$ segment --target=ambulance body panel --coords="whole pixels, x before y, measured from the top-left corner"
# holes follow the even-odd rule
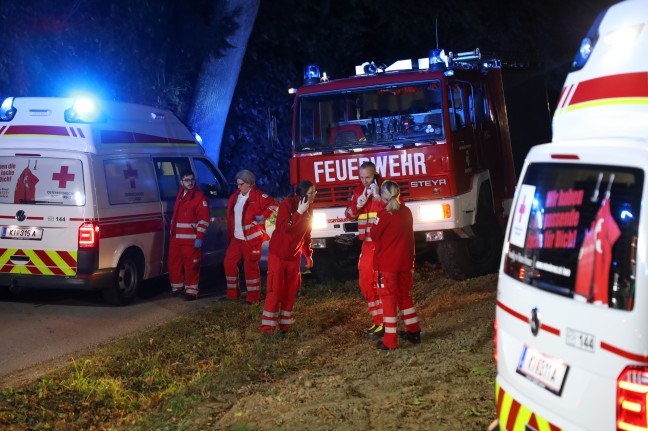
[[[101,115],[89,123],[68,122],[73,99],[37,98],[17,98],[13,100],[14,117],[0,123],[0,286],[8,286],[15,292],[27,287],[79,288],[102,289],[110,301],[119,304],[132,301],[141,280],[159,276],[166,272],[169,238],[169,227],[182,170],[190,169],[197,175],[197,185],[209,199],[211,218],[203,249],[203,265],[221,265],[227,245],[226,210],[229,187],[220,173],[185,126],[170,112],[146,106],[110,102],[101,104]]]
[[[645,288],[648,281],[648,219],[643,203],[647,201],[646,170],[648,163],[648,66],[645,55],[648,43],[648,1],[629,0],[603,10],[585,38],[566,81],[553,121],[554,131],[553,143],[533,147],[527,156],[516,190],[506,232],[498,286],[495,329],[497,371],[496,388],[497,421],[489,428],[505,431],[563,430],[567,431],[648,430],[648,293]]]

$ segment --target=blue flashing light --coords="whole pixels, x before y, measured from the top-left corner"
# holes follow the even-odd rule
[[[87,98],[78,98],[74,100],[72,107],[66,110],[64,114],[65,121],[71,123],[92,123],[105,121],[105,116],[92,100]]]
[[[193,133],[195,139],[198,143],[198,144],[202,145],[203,144],[203,140],[201,136],[196,132],[192,132],[192,135]]]
[[[17,111],[13,106],[14,97],[6,97],[0,106],[0,121],[11,121],[14,117]]]
[[[429,60],[429,70],[444,70],[447,66],[447,57],[443,49],[438,49],[438,48],[430,51],[428,58]]]
[[[630,219],[634,219],[634,215],[630,211],[626,210],[622,210],[620,214],[620,218],[623,220]]]
[[[313,64],[305,66],[304,71],[304,84],[312,84],[320,82],[320,68],[316,65]]]

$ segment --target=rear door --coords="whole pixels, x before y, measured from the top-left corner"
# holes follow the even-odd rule
[[[10,154],[0,155],[0,273],[11,274],[33,274],[51,276],[74,276],[77,272],[78,250],[78,228],[86,218],[92,218],[92,196],[86,196],[86,190],[91,189],[90,175],[84,175],[84,167],[88,164],[84,155],[52,153],[46,154],[42,152],[38,154]]]

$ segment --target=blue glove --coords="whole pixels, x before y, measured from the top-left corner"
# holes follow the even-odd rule
[[[196,249],[200,249],[202,245],[202,240],[200,239],[196,239],[195,242],[194,246]]]

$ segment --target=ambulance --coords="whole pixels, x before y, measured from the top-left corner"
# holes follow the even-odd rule
[[[183,170],[191,170],[196,174],[198,186],[209,199],[211,222],[203,246],[203,265],[222,264],[227,243],[225,214],[229,188],[221,173],[205,153],[194,134],[171,112],[147,106],[113,102],[93,102],[87,99],[10,97],[4,100],[0,108],[0,286],[19,294],[24,288],[81,289],[101,289],[105,299],[114,304],[126,304],[133,300],[142,281],[166,274],[170,221]]]
[[[553,143],[534,147],[528,154],[519,180],[505,236],[496,303],[495,338],[497,420],[489,428],[504,431],[648,431],[648,213],[642,205],[648,201],[647,174],[648,156],[648,0],[631,0],[612,5],[599,15],[581,45],[565,83],[553,120]]]

